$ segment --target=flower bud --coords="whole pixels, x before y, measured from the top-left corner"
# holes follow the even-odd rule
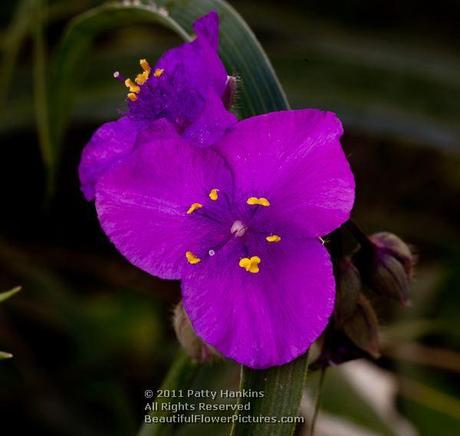
[[[321,350],[320,354],[310,365],[308,370],[315,371],[327,367],[342,364],[353,360],[366,357],[368,354],[354,344],[343,331],[337,329],[333,326],[329,326],[322,338]]]
[[[233,76],[228,76],[227,79],[226,86],[223,94],[222,99],[224,105],[227,110],[230,110],[233,105],[235,101],[235,97],[237,88],[237,78]]]
[[[336,300],[334,314],[337,326],[341,326],[348,319],[353,315],[356,307],[357,301],[361,287],[361,283],[360,274],[357,268],[353,264],[349,258],[341,258],[338,264],[337,271],[337,285]]]
[[[359,268],[365,284],[375,291],[390,298],[400,301],[403,305],[408,304],[410,283],[413,275],[414,257],[407,244],[394,234],[386,232],[382,232],[369,236],[369,246],[362,246],[355,255],[354,259]]]
[[[222,356],[211,346],[202,341],[196,334],[194,331],[189,318],[185,311],[181,300],[174,309],[173,320],[173,324],[178,340],[183,347],[190,358],[194,361],[200,363],[204,363],[213,361]]]
[[[353,312],[339,325],[337,321],[331,322],[321,338],[321,351],[319,355],[310,366],[310,370],[315,370],[329,366],[341,364],[353,360],[366,357],[378,358],[380,356],[379,345],[379,323],[375,312],[371,304],[362,292],[359,291],[353,306]]]
[[[379,347],[379,336],[378,332],[379,326],[378,320],[374,310],[371,304],[364,294],[360,293],[358,297],[357,304],[353,316],[346,321],[343,326],[343,330],[346,335],[357,347],[371,355],[372,357],[377,358],[380,356]]]

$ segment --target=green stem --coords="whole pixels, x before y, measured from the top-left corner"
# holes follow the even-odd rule
[[[311,421],[309,434],[311,435],[309,436],[314,436],[315,427],[317,419],[319,413],[321,398],[322,389],[324,381],[326,371],[326,367],[322,367],[320,373],[320,378],[318,384],[313,415]]]
[[[181,351],[173,363],[160,388],[160,390],[167,391],[176,391],[179,389],[188,389],[191,385],[200,366],[192,362],[182,349]],[[171,424],[163,423],[152,423],[144,422],[137,436],[164,436],[170,433],[172,426]],[[155,401],[158,405],[159,410],[150,412],[149,417],[154,418],[165,417],[171,415],[172,411],[165,411],[161,410],[161,405],[164,403],[169,403],[174,401],[174,398],[156,398]]]

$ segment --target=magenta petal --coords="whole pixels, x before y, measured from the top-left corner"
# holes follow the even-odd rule
[[[220,140],[227,130],[236,124],[237,120],[235,115],[225,109],[223,102],[217,95],[209,91],[205,105],[198,117],[183,133],[184,138],[190,141],[190,143],[196,146],[201,147],[216,143]]]
[[[79,176],[82,190],[87,200],[93,200],[95,195],[94,190],[96,183],[106,170],[130,152],[135,142],[138,132],[147,124],[125,117],[123,117],[116,121],[108,122],[97,129],[83,150],[79,167]]]
[[[197,149],[184,142],[176,132],[174,127],[164,120],[160,120],[148,130],[144,131],[138,140],[134,151],[100,179],[96,187],[96,206],[100,222],[105,232],[118,249],[130,262],[153,275],[168,279],[176,279],[181,277],[181,272],[186,264],[185,252],[201,245],[200,240],[216,233],[212,221],[196,220],[186,213],[192,203],[209,201],[208,194],[212,188],[222,189],[230,183],[228,179],[229,175],[220,157],[210,149]]]
[[[180,76],[176,77],[177,82],[183,81],[184,86],[199,93],[204,97],[207,93],[209,87],[212,90],[221,98],[226,87],[227,73],[224,66],[217,53],[218,39],[218,17],[216,13],[212,12],[196,21],[194,25],[194,29],[197,33],[197,38],[190,42],[183,44],[164,53],[158,61],[155,67],[164,69],[164,75],[176,71],[183,71]],[[155,79],[150,79],[147,83],[151,84],[155,87]]]
[[[315,239],[288,242],[285,240],[262,255],[259,273],[252,274],[245,271],[238,265],[239,258],[244,256],[237,243],[217,254],[202,265],[190,266],[188,274],[184,275],[182,285],[184,306],[198,335],[226,356],[252,368],[265,368],[288,363],[305,352],[323,331],[326,326],[334,305],[335,285],[330,258],[326,249]]]
[[[262,221],[266,215],[273,222],[284,223],[298,233],[309,236],[320,236],[329,233],[348,219],[354,202],[354,178],[340,143],[339,139],[342,133],[342,126],[335,114],[316,110],[298,110],[294,111],[275,112],[250,118],[239,122],[223,140],[219,146],[219,150],[228,161],[235,174],[236,183],[243,199],[250,196],[267,197],[272,204],[261,216]]]
[[[204,38],[216,52],[218,48],[219,30],[219,19],[218,15],[215,11],[211,11],[206,15],[196,20],[193,24],[193,29],[196,34],[198,38]]]

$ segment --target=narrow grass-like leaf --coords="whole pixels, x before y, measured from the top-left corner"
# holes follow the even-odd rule
[[[35,112],[39,141],[43,162],[50,172],[48,176],[52,178],[53,157],[51,146],[48,99],[46,60],[46,54],[44,34],[44,27],[46,21],[44,11],[44,4],[46,0],[35,0],[33,9],[34,15],[34,27],[33,31],[34,41],[34,88]]]
[[[186,41],[190,36],[172,19],[167,16],[163,10],[155,6],[136,4],[109,3],[92,9],[78,16],[69,23],[67,30],[57,50],[53,73],[53,86],[51,104],[51,120],[53,151],[54,156],[59,155],[62,137],[72,103],[74,92],[74,85],[79,73],[79,64],[84,62],[85,56],[91,48],[92,43],[97,36],[127,25],[140,23],[161,25],[173,31]]]
[[[11,353],[0,351],[0,360],[3,360],[12,358],[14,356]]]
[[[240,388],[242,392],[260,391],[264,394],[262,398],[242,398],[240,405],[250,403],[250,410],[241,412],[242,418],[249,415],[256,417],[268,417],[276,422],[242,422],[248,420],[242,419],[235,422],[232,428],[231,436],[290,436],[294,433],[296,425],[294,418],[298,415],[308,364],[307,354],[290,363],[291,364],[260,371],[252,370],[243,367]],[[285,419],[282,423],[283,417],[292,419]]]
[[[31,20],[33,15],[31,12],[33,0],[22,0],[17,7],[13,18],[3,37],[2,52],[2,61],[0,69],[0,113],[3,112],[6,98],[11,82],[14,69],[21,46],[30,29]]]
[[[18,286],[8,291],[0,293],[0,303],[10,298],[21,290],[21,287]],[[3,360],[8,359],[14,357],[11,353],[0,351],[0,360]]]
[[[0,302],[1,304],[4,300],[5,301],[13,296],[18,293],[21,289],[20,285],[8,291],[0,293]]]

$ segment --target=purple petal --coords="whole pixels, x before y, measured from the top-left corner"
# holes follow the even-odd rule
[[[212,188],[223,189],[230,183],[228,171],[220,157],[210,149],[203,150],[192,147],[181,139],[173,126],[163,119],[154,124],[151,129],[143,131],[136,144],[135,150],[121,162],[102,177],[96,186],[96,206],[100,222],[105,232],[118,249],[130,262],[153,275],[168,279],[176,279],[181,277],[181,272],[186,264],[185,252],[203,246],[200,241],[204,238],[211,242],[214,234],[217,239],[219,230],[212,221],[195,219],[185,213],[193,202],[204,203],[209,200],[208,194]]]
[[[291,240],[283,239],[282,243],[270,245],[264,252],[256,252],[261,258],[259,273],[249,273],[238,266],[239,258],[247,256],[238,241],[229,243],[225,248],[202,264],[190,266],[182,281],[184,306],[196,332],[201,338],[226,356],[252,368],[265,368],[288,363],[305,352],[323,331],[326,326],[334,305],[335,285],[330,258],[326,249],[315,239]]]
[[[83,150],[79,167],[79,176],[82,190],[87,200],[93,200],[95,195],[95,186],[100,177],[112,166],[131,151],[139,131],[145,126],[145,123],[133,120],[123,116],[119,120],[103,124],[93,135],[89,142]]]
[[[342,135],[342,126],[335,114],[316,110],[297,110],[295,111],[275,112],[250,118],[238,123],[219,145],[219,150],[228,161],[235,174],[235,179],[242,198],[252,196],[268,198],[272,205],[260,214],[261,220],[283,223],[299,235],[320,236],[329,233],[348,219],[354,202],[354,178],[338,138]]]
[[[212,92],[209,92],[206,100],[206,104],[199,115],[189,127],[185,130],[183,135],[185,139],[189,140],[192,144],[200,147],[215,144],[221,139],[225,132],[237,122],[236,116],[225,109],[224,105],[221,99]]]
[[[218,15],[215,11],[211,11],[211,12],[204,16],[196,20],[193,24],[193,29],[196,34],[198,38],[204,38],[216,52],[218,48],[219,28],[219,19]]]

